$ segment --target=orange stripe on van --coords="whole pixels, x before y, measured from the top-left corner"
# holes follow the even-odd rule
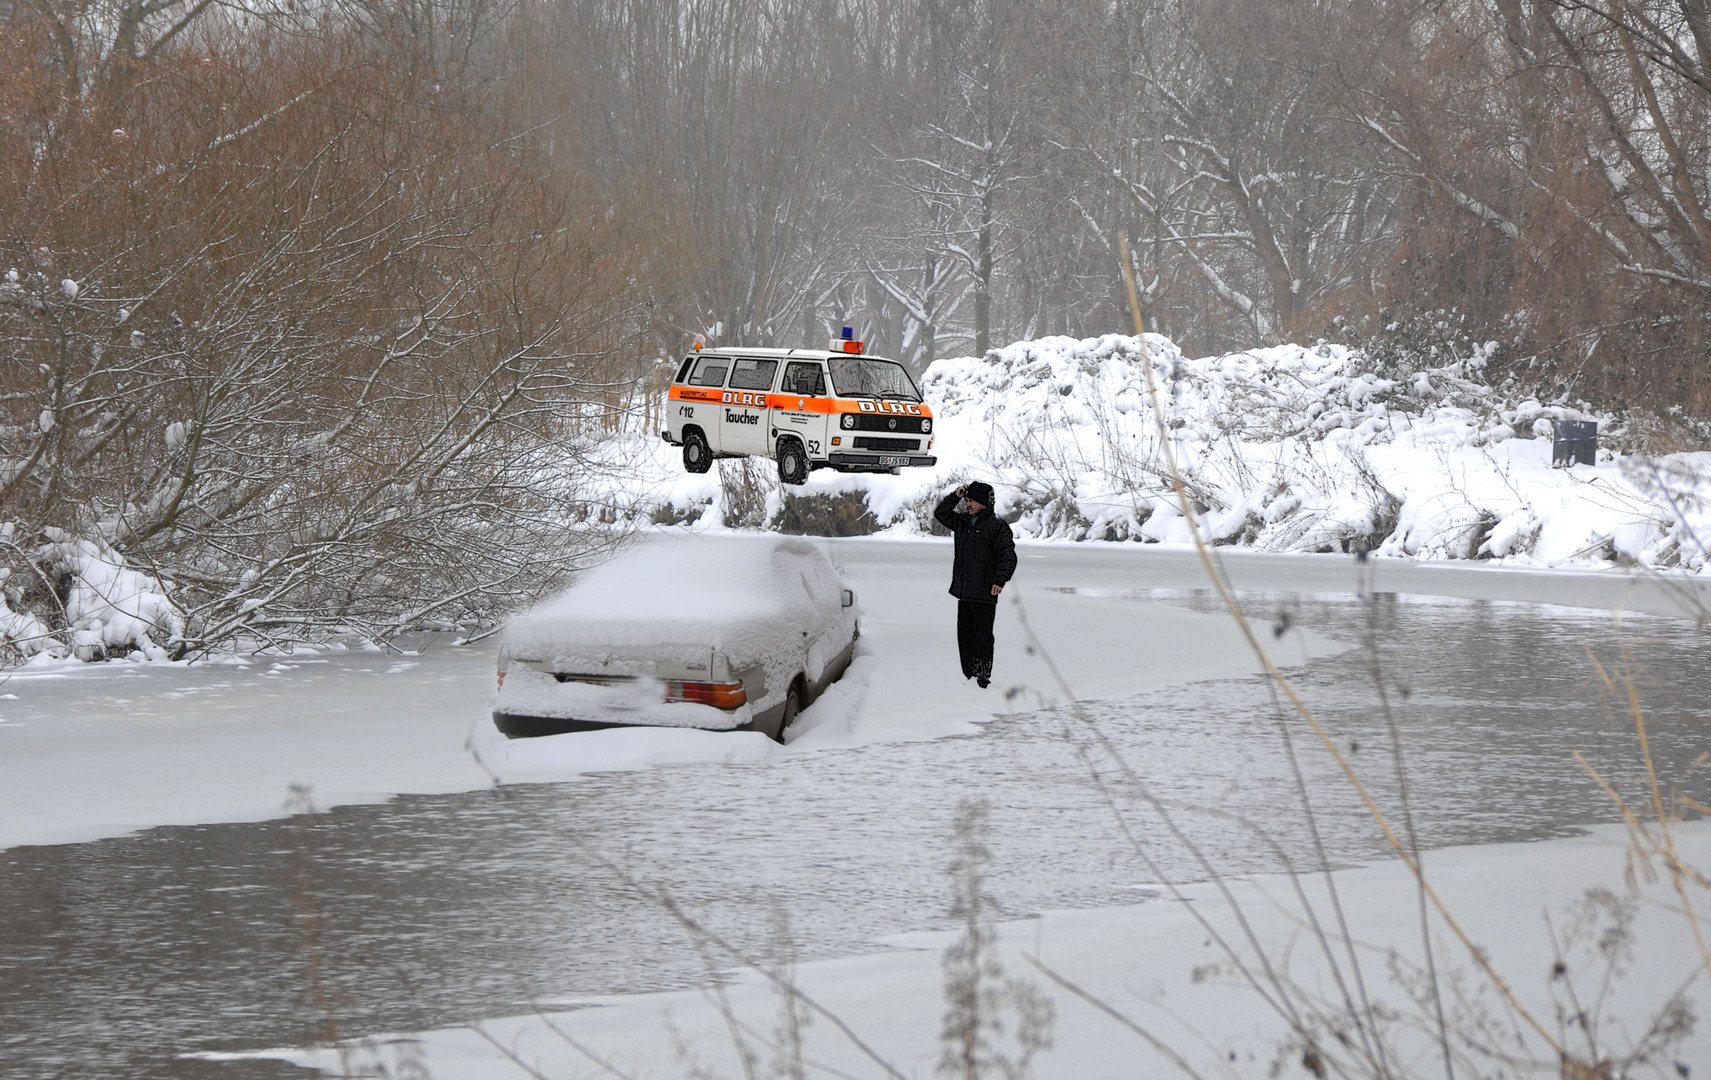
[[[716,403],[721,401],[722,390],[714,388],[703,388],[687,387],[674,385],[671,389],[668,396],[669,400],[678,400]]]
[[[933,413],[924,403],[835,398],[672,385],[668,395],[669,400],[708,403],[720,403],[736,407],[769,408],[805,413],[831,414],[854,413],[931,418]]]

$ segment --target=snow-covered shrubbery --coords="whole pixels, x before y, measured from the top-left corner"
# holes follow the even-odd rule
[[[333,451],[317,467],[280,468],[270,497],[240,508],[231,521],[209,520],[223,490],[216,489],[170,530],[138,528],[136,520],[150,520],[133,505],[85,504],[75,527],[28,523],[22,515],[0,520],[0,665],[133,655],[153,660],[356,638],[379,642],[409,630],[485,627],[567,579],[569,569],[593,558],[626,529],[608,524],[625,514],[592,512],[580,491],[580,437],[521,453],[503,446],[470,448],[421,486],[353,481]]]
[[[878,527],[926,532],[933,500],[952,480],[985,478],[999,489],[999,509],[1024,537],[1185,543],[1189,528],[1178,511],[1148,394],[1145,364],[1151,356],[1172,446],[1209,540],[1271,551],[1370,551],[1419,558],[1496,558],[1551,565],[1628,561],[1650,567],[1704,568],[1711,534],[1711,454],[1676,454],[1656,459],[1601,450],[1598,465],[1552,469],[1552,426],[1557,420],[1599,419],[1606,446],[1621,448],[1624,424],[1579,407],[1539,401],[1484,379],[1489,346],[1408,357],[1368,354],[1339,345],[1286,346],[1192,359],[1165,338],[1110,335],[1095,339],[1048,338],[933,364],[922,383],[935,412],[934,469],[871,477],[816,473],[802,495],[863,497]],[[787,516],[787,497],[775,485],[756,493],[753,469],[722,478],[684,476],[669,446],[654,450],[653,481],[664,489],[665,522],[697,514],[696,528],[777,523]],[[740,519],[727,512],[740,499]]]

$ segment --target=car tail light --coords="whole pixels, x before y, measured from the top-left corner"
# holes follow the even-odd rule
[[[707,682],[668,680],[666,700],[671,702],[682,701],[705,704],[720,708],[735,708],[747,703],[746,690],[742,682]]]
[[[503,670],[499,670],[497,673],[497,688],[501,690],[507,673]]]

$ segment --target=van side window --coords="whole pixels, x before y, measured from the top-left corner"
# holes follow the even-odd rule
[[[736,359],[732,369],[729,385],[732,389],[767,391],[771,389],[778,362],[774,360],[748,359]]]
[[[709,355],[701,357],[690,381],[690,385],[710,387],[723,387],[730,360],[726,357]]]
[[[787,365],[782,392],[788,394],[794,394],[808,396],[822,396],[826,394],[824,373],[819,364],[804,362],[793,362]]]
[[[687,381],[692,366],[695,360],[695,356],[691,355],[683,360],[679,370],[673,381],[681,384]]]

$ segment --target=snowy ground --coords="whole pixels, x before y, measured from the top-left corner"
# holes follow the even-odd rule
[[[1302,1047],[1266,996],[1287,1006],[1336,1058],[1350,1058],[1322,1025],[1357,988],[1323,879],[1269,876],[1231,882],[1229,894],[1199,883],[1135,906],[1051,913],[1001,926],[996,954],[1008,975],[1023,977],[1045,992],[1055,1008],[1054,1041],[1034,1066],[1041,1080],[1174,1075],[1217,1077],[1302,1076]],[[1534,1030],[1435,915],[1433,955],[1462,1075],[1565,1076],[1552,1040],[1582,1061],[1624,1060],[1679,992],[1703,1015],[1706,976],[1668,877],[1624,885],[1631,854],[1625,829],[1599,826],[1582,837],[1538,843],[1451,848],[1428,853],[1428,873],[1441,899],[1545,1033]],[[708,990],[541,1004],[539,1014],[398,1037],[335,1050],[276,1050],[263,1054],[343,1074],[352,1064],[416,1060],[438,1080],[597,1076],[743,1075],[738,1044],[762,1067],[777,1058],[782,1005],[776,985],[750,969],[716,995]],[[802,1058],[811,1076],[931,1076],[942,1055],[943,955],[955,933],[918,933],[894,938],[894,952],[802,965],[792,973],[797,990],[818,1007],[804,1031]],[[1434,1044],[1433,1007],[1420,993],[1419,895],[1405,866],[1392,861],[1334,875],[1372,1007],[1388,1011],[1396,1076],[1445,1075]],[[1711,1031],[1701,1029],[1622,1075],[1689,1077],[1711,1065]],[[1695,866],[1711,865],[1711,824],[1698,822],[1676,828],[1681,853]],[[1305,917],[1310,907],[1328,931],[1342,989]],[[1463,1036],[1489,1041],[1495,1052],[1469,1052]],[[1004,1035],[994,1045],[1014,1057],[1014,1036]],[[1078,989],[1051,984],[1045,969]],[[1584,1009],[1589,1021],[1583,1030],[1572,1018]]]

